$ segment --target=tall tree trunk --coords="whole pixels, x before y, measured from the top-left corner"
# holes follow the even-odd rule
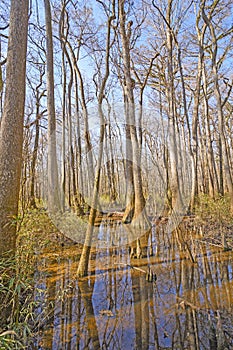
[[[98,112],[100,119],[100,126],[99,147],[95,178],[94,185],[94,189],[92,197],[92,201],[91,206],[85,240],[81,256],[78,268],[77,275],[81,277],[86,276],[88,271],[88,265],[90,253],[95,220],[97,211],[97,206],[99,201],[98,198],[100,179],[102,161],[103,155],[105,128],[106,123],[102,107],[106,85],[109,75],[109,70],[110,48],[111,36],[110,38],[111,30],[111,24],[115,16],[115,0],[112,0],[112,14],[108,18],[108,22],[106,43],[105,66],[105,72],[100,88],[98,96]]]
[[[73,66],[73,68],[76,74],[76,78],[78,79],[79,83],[80,93],[81,105],[83,113],[84,119],[84,129],[85,145],[87,157],[87,165],[88,167],[87,172],[88,170],[89,185],[90,189],[93,185],[94,181],[94,163],[92,149],[92,145],[90,136],[89,121],[89,117],[87,107],[85,92],[84,84],[82,75],[77,63],[77,58],[76,58],[73,50],[70,43],[67,40],[65,44],[69,47],[69,49],[71,54],[71,58]]]
[[[166,19],[167,26],[166,35],[167,42],[166,42],[168,54],[167,57],[167,70],[168,74],[167,81],[167,90],[168,112],[168,123],[169,145],[168,143],[170,166],[171,172],[169,181],[172,197],[172,207],[177,213],[182,207],[182,200],[180,190],[180,184],[177,167],[178,163],[177,144],[178,140],[177,139],[176,126],[176,111],[175,98],[174,83],[173,60],[173,36],[171,26],[170,27],[171,22],[172,6],[173,0],[169,0],[167,8]]]
[[[67,39],[69,32],[69,21],[68,14],[66,10],[66,2],[64,2],[62,7],[60,19],[59,24],[59,33],[63,56],[62,57],[64,75],[64,85],[66,84],[66,70],[64,60],[66,58],[70,69],[69,80],[67,94],[67,113],[68,117],[67,121],[68,131],[69,158],[69,162],[68,166],[70,167],[71,175],[70,181],[73,192],[73,196],[72,201],[76,210],[78,214],[83,214],[81,208],[79,200],[80,199],[77,186],[76,179],[75,159],[73,143],[72,138],[73,127],[72,118],[72,91],[74,80],[74,71],[71,59],[69,55],[66,47]],[[66,87],[67,86],[63,86],[63,142],[65,142],[64,138],[65,130],[64,131],[65,124],[65,120],[66,102]],[[64,157],[64,153],[65,143],[63,143],[63,159]],[[64,198],[63,199],[63,206],[64,204]],[[64,169],[64,163],[63,165],[63,171]],[[63,174],[63,180],[65,177]],[[64,187],[64,181],[63,183],[63,189]],[[63,198],[64,196],[65,193],[63,193]],[[65,27],[67,29],[65,32]]]
[[[109,151],[110,155],[109,164],[109,169],[111,181],[111,190],[110,197],[111,203],[115,203],[117,197],[116,184],[115,173],[114,154],[113,152],[112,131],[110,117],[110,112],[111,110],[109,106],[108,121],[108,133]]]
[[[28,19],[28,0],[11,0],[9,38],[7,56],[6,90],[3,117],[2,117],[0,133],[0,254],[10,250],[14,251],[16,243],[16,226],[13,221],[18,216],[18,205],[20,185],[20,179],[22,160],[23,130],[25,95],[25,83],[26,61],[27,41]]]
[[[43,77],[45,73],[45,71],[43,67],[40,73],[40,82],[36,87],[36,110],[35,131],[35,137],[33,151],[31,165],[31,176],[30,197],[30,206],[34,208],[36,208],[35,192],[35,188],[36,166],[38,154],[39,141],[40,131],[40,126],[39,122],[43,114],[43,112],[40,113],[40,101],[42,97],[43,97],[45,92],[43,90],[40,94],[40,88],[42,84]]]
[[[134,84],[131,75],[130,50],[130,35],[131,31],[132,21],[129,21],[126,28],[126,16],[124,7],[125,3],[125,0],[119,0],[118,6],[119,8],[120,32],[121,41],[122,45],[123,63],[124,76],[125,82],[125,93],[127,100],[127,106],[128,110],[129,122],[130,137],[129,141],[132,145],[132,153],[133,175],[133,184],[135,196],[134,209],[132,223],[139,228],[149,228],[150,226],[149,221],[146,214],[145,207],[145,199],[143,193],[141,170],[140,158],[140,147],[137,134],[135,113],[134,92]]]
[[[74,82],[75,88],[74,86],[75,92],[75,110],[77,126],[76,136],[77,134],[76,149],[76,160],[78,168],[78,170],[76,174],[77,176],[77,184],[79,191],[79,202],[81,205],[82,211],[83,209],[84,203],[85,203],[83,195],[84,191],[83,186],[83,175],[82,154],[82,150],[80,126],[80,118],[78,96],[78,87],[77,74],[75,70],[74,72]]]
[[[61,208],[63,213],[65,209],[65,204],[66,184],[66,162],[65,158],[66,152],[66,129],[65,125],[66,121],[66,84],[67,76],[65,60],[65,55],[63,47],[64,43],[60,43],[63,50],[62,55],[62,107],[62,159],[61,180]]]
[[[217,59],[218,45],[217,38],[215,33],[215,29],[210,16],[208,18],[204,9],[204,1],[202,7],[202,16],[204,21],[209,28],[212,40],[212,50],[211,54],[212,64],[212,68],[214,84],[214,91],[216,102],[218,118],[218,123],[220,139],[220,143],[222,148],[222,157],[223,161],[224,173],[228,190],[230,196],[231,204],[231,213],[233,213],[233,184],[229,158],[228,153],[228,149],[226,137],[225,132],[225,128],[224,117],[221,93],[219,85],[219,81],[218,66]]]
[[[107,193],[109,197],[109,205],[114,204],[116,199],[115,175],[114,157],[113,153],[112,134],[111,115],[111,107],[109,102],[107,99],[108,110],[106,123],[105,136],[105,144],[104,146],[105,150],[104,154],[106,158],[105,162],[106,164],[106,172],[107,180],[109,181],[105,181],[106,179],[102,177],[102,181],[106,184],[104,184],[106,187],[105,193]]]
[[[35,138],[33,152],[31,166],[31,177],[30,196],[30,205],[32,208],[36,208],[35,191],[35,184],[36,168],[36,164],[38,151],[39,139],[40,130],[39,121],[39,111],[38,109],[36,114],[35,129]]]
[[[125,205],[125,210],[124,214],[123,219],[122,218],[123,223],[130,223],[132,220],[134,215],[135,205],[135,193],[133,179],[133,160],[132,162],[133,157],[132,146],[130,128],[129,114],[128,109],[128,105],[127,96],[124,96],[125,114],[126,123],[125,126],[125,131],[126,139],[125,146],[126,150],[125,171],[126,186]]]
[[[56,146],[56,120],[55,111],[54,88],[54,70],[53,47],[53,41],[52,30],[51,15],[50,0],[44,0],[45,13],[46,29],[46,48],[47,70],[47,99],[48,121],[48,208],[51,215],[55,214],[61,209],[60,196],[60,192],[58,178],[58,172]]]
[[[210,120],[209,108],[208,97],[208,88],[207,83],[206,72],[204,64],[203,65],[203,81],[204,103],[204,108],[205,114],[204,112],[205,124],[206,144],[207,150],[207,154],[209,178],[209,185],[210,195],[213,199],[215,197],[216,193],[220,193],[220,189],[219,182],[217,175],[216,166],[213,149],[211,137]]]

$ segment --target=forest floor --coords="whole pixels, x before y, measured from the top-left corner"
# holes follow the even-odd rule
[[[211,200],[207,197],[203,197],[200,202],[195,215],[184,216],[176,227],[183,235],[198,241],[207,242],[214,246],[233,249],[233,216],[229,215],[229,200],[223,196],[216,200]],[[33,251],[43,250],[50,251],[55,251],[69,247],[74,245],[78,248],[83,249],[81,244],[63,233],[55,226],[44,209],[41,208],[28,211],[23,220],[19,233],[19,246],[28,245],[29,241]],[[112,212],[98,215],[95,222],[96,226],[108,222],[121,221],[122,213],[118,212]],[[157,217],[155,216],[150,218],[152,225],[162,229],[165,228],[169,217]],[[83,219],[87,221],[87,216]],[[83,226],[79,228],[83,231]]]
[[[74,257],[78,261],[82,251],[82,244],[69,238],[63,232],[62,234],[53,223],[44,209],[39,209],[29,210],[25,215],[21,225],[18,237],[18,251],[23,271],[30,274],[30,268],[33,272],[35,262],[43,256],[52,260],[60,256],[64,259],[66,257]],[[233,250],[233,219],[229,214],[228,201],[221,199],[221,202],[206,202],[202,202],[195,215],[188,216],[184,216],[183,219],[176,228],[176,232],[175,236],[179,241],[180,247],[184,247],[185,255],[194,262],[198,253],[198,247],[203,244],[203,246],[207,243],[214,248],[222,250]],[[107,213],[96,218],[96,223],[97,229],[101,224],[110,225],[115,221],[121,222],[121,217],[120,213]],[[157,230],[166,231],[166,225],[169,217],[157,217],[151,218],[152,225]],[[147,259],[134,259],[133,266],[142,267],[147,264]],[[95,268],[90,263],[89,268],[89,274],[95,273]],[[109,246],[107,255],[114,251],[114,247]],[[91,251],[92,255],[96,255],[96,248],[95,244]],[[169,245],[173,244],[168,237],[163,236]],[[156,257],[150,256],[151,261],[156,261]],[[97,248],[104,251],[105,247]],[[113,268],[113,266],[109,266],[106,268]],[[26,269],[24,264],[28,264]],[[77,227],[77,231],[81,228]]]

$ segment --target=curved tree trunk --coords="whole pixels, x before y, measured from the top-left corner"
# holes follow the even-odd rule
[[[106,127],[105,119],[102,107],[106,85],[109,75],[109,66],[110,44],[111,24],[113,19],[115,18],[115,0],[112,0],[112,15],[109,15],[108,20],[107,34],[106,45],[105,68],[105,74],[101,83],[98,98],[98,112],[100,119],[100,126],[99,147],[95,178],[94,187],[91,206],[86,234],[85,240],[79,264],[77,274],[80,277],[86,276],[88,272],[88,265],[90,253],[95,220],[97,211],[98,201],[99,203],[98,196],[99,190],[101,169],[103,154],[104,147],[105,125]]]

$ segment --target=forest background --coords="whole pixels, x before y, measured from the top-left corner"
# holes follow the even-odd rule
[[[81,265],[80,275],[86,274],[89,250],[92,243],[94,222],[98,213],[108,211],[124,211],[123,221],[145,231],[150,225],[148,216],[171,216],[170,225],[176,225],[186,213],[193,213],[202,194],[214,199],[225,197],[229,204],[229,212],[233,213],[232,146],[232,101],[233,69],[232,52],[233,46],[232,1],[113,1],[35,1],[29,4],[28,1],[4,0],[1,4],[1,111],[0,168],[0,200],[1,254],[10,249],[15,251],[17,226],[21,223],[26,210],[43,206],[47,208],[54,223],[61,231],[88,248],[84,255],[85,261]],[[77,218],[84,217],[87,212],[90,219],[83,233],[76,235],[77,225],[82,226]]]
[[[77,274],[80,278],[87,275],[91,247],[96,243],[95,226],[98,217],[117,215],[129,229],[128,242],[140,259],[143,254],[140,245],[151,226],[159,223],[165,216],[169,233],[178,227],[184,217],[197,219],[198,231],[203,238],[203,226],[208,233],[213,226],[215,230],[213,236],[222,238],[211,243],[227,250],[232,247],[233,179],[233,91],[233,1],[189,0],[135,0],[82,1],[70,0],[2,0],[0,6],[0,247],[2,325],[19,325],[20,316],[23,324],[22,334],[29,332],[24,317],[34,319],[29,307],[22,308],[21,304],[32,298],[30,306],[34,307],[32,281],[28,284],[35,255],[35,241],[41,249],[50,233],[47,212],[54,225],[58,240],[60,232],[82,246]],[[191,261],[195,263],[195,256],[179,230],[176,230],[178,242],[186,250]],[[15,341],[14,334],[1,328],[0,341]],[[43,245],[39,240],[43,232]],[[189,244],[191,235],[189,229],[188,234]]]

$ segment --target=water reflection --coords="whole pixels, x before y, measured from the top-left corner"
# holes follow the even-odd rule
[[[232,314],[233,298],[233,275],[232,252],[224,252],[211,249],[205,244],[197,243],[195,247],[197,263],[193,264],[184,250],[179,251],[176,237],[167,237],[162,230],[153,228],[152,232],[147,235],[148,244],[147,255],[141,259],[133,259],[130,255],[130,250],[128,246],[122,246],[120,238],[124,227],[117,222],[110,226],[104,225],[100,227],[100,238],[112,243],[103,248],[101,241],[91,253],[90,277],[77,280],[76,276],[79,254],[78,248],[73,247],[65,249],[56,255],[44,255],[38,258],[38,269],[36,278],[42,292],[36,296],[41,305],[38,309],[38,320],[42,310],[47,310],[47,318],[40,317],[41,331],[35,342],[35,349],[69,350],[84,349],[184,349],[194,350],[205,349],[233,349],[233,318]],[[151,283],[146,280],[146,272],[149,266],[157,275],[157,283]]]

